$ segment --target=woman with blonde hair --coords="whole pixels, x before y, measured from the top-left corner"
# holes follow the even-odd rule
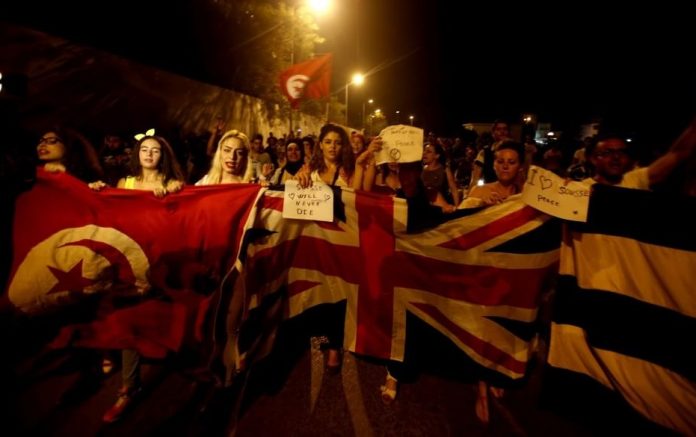
[[[250,152],[250,144],[247,135],[235,129],[226,132],[221,138],[211,162],[211,166],[207,174],[194,185],[204,185],[234,183],[248,183],[253,182],[254,169],[251,163]]]

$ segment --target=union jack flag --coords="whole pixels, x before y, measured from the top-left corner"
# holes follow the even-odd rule
[[[284,287],[288,290],[283,317],[293,317],[319,304],[347,301],[344,346],[351,352],[385,359],[403,361],[406,337],[406,315],[409,311],[439,331],[479,364],[514,379],[524,375],[529,353],[529,341],[515,328],[535,321],[540,293],[557,268],[560,240],[560,223],[516,200],[482,210],[457,212],[450,220],[424,232],[409,233],[407,229],[408,208],[405,200],[369,193],[343,190],[340,196],[340,219],[330,223],[282,219],[283,193],[268,191],[263,198],[255,226],[266,235],[248,246],[242,279],[246,289],[245,318],[264,307],[263,302]]]

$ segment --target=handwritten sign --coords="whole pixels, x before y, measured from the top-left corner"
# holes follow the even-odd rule
[[[589,202],[590,188],[585,184],[578,182],[567,182],[550,171],[531,165],[523,188],[522,199],[525,203],[550,215],[568,220],[586,222]]]
[[[376,153],[376,161],[378,165],[380,164],[393,162],[404,163],[420,161],[422,159],[423,147],[423,130],[409,125],[395,125],[386,127],[379,134],[383,142],[381,151]]]
[[[307,220],[314,220],[332,222],[334,218],[333,215],[333,202],[334,194],[332,189],[326,184],[319,182],[314,182],[313,185],[307,188],[300,188],[297,181],[289,180],[285,182],[284,202],[282,216],[285,218]]]

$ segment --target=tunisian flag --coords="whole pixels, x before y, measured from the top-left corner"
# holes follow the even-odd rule
[[[243,184],[185,188],[182,192],[158,199],[149,191],[108,189],[98,193],[91,190],[82,182],[64,173],[53,174],[38,169],[36,185],[17,200],[13,240],[13,266],[7,296],[14,307],[27,314],[61,313],[65,324],[54,344],[104,348],[134,348],[147,357],[162,357],[169,351],[176,351],[191,340],[195,343],[203,339],[202,329],[212,302],[222,301],[222,279],[235,263],[241,238],[259,192],[259,186]]]
[[[330,95],[330,86],[332,54],[327,54],[315,58],[311,60],[296,64],[285,70],[279,75],[279,81],[281,92],[286,96],[290,103],[292,108],[296,109],[300,101],[306,99],[319,99]]]

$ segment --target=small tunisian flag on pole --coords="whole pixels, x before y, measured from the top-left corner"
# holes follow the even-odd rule
[[[327,54],[315,58],[311,60],[296,64],[285,70],[279,75],[279,80],[281,91],[288,99],[292,108],[296,109],[302,99],[318,99],[329,95],[331,71],[331,66],[332,54]]]

